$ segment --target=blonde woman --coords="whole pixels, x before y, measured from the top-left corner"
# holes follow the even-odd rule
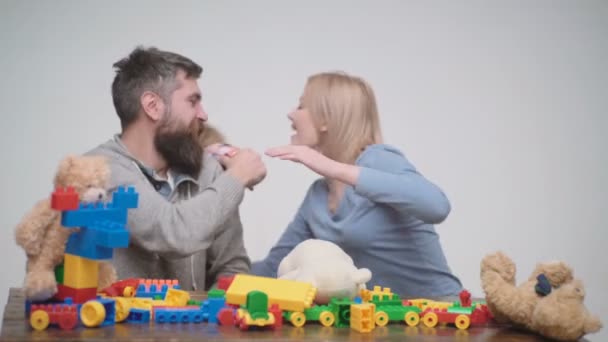
[[[367,285],[378,285],[391,288],[393,292],[406,296],[433,296],[456,295],[461,289],[461,282],[452,273],[445,258],[434,225],[443,221],[450,211],[450,204],[441,189],[421,175],[396,147],[383,144],[375,96],[371,88],[363,79],[343,73],[319,73],[309,77],[298,107],[288,115],[294,131],[290,145],[268,149],[265,153],[269,156],[302,164],[322,176],[311,185],[295,217],[266,258],[253,264],[252,273],[259,275],[275,277],[280,261],[299,243],[310,238],[327,240],[337,244],[353,259],[357,267],[371,269],[373,277]]]

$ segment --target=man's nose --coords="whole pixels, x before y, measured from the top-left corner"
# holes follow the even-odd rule
[[[202,105],[200,105],[196,117],[204,122],[208,120],[208,115],[206,111],[205,110]]]

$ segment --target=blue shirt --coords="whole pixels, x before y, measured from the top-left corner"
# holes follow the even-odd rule
[[[393,292],[406,297],[429,297],[458,295],[462,288],[460,280],[452,274],[445,257],[434,225],[442,222],[450,212],[450,203],[441,189],[422,176],[398,149],[388,145],[379,144],[368,146],[354,163],[361,168],[355,187],[347,187],[334,215],[328,209],[328,186],[325,179],[319,179],[312,184],[293,220],[264,260],[253,263],[252,273],[263,276],[276,277],[279,263],[298,243],[310,238],[326,240],[337,244],[351,257],[358,268],[369,268],[373,277],[367,284],[368,289],[376,285],[390,288]]]

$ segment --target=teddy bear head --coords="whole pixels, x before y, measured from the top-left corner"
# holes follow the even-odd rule
[[[372,276],[370,269],[356,267],[351,257],[347,254],[337,245],[329,241],[317,239],[308,239],[297,245],[279,264],[277,274],[278,278],[309,282],[317,289],[315,300],[316,304],[325,304],[333,297],[352,298],[358,294],[360,289],[364,288],[366,283],[371,280]]]
[[[558,261],[538,263],[529,278],[518,286],[515,285],[515,263],[502,251],[485,256],[481,264],[481,280],[487,303],[494,317],[501,322],[523,327],[547,337],[562,341],[568,341],[577,339],[585,334],[597,332],[602,328],[602,324],[598,317],[591,315],[584,305],[585,289],[581,280],[574,278],[572,268],[564,262]]]
[[[54,184],[55,188],[59,188],[72,187],[80,195],[80,201],[90,203],[105,200],[107,195],[106,188],[107,190],[110,175],[110,171],[106,158],[101,156],[80,156],[70,155],[61,160],[54,178]]]

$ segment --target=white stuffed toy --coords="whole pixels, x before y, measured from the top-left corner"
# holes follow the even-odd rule
[[[351,257],[344,252],[340,247],[328,241],[313,239],[308,239],[297,245],[280,263],[277,274],[278,278],[294,280],[312,283],[318,290],[314,301],[318,304],[326,304],[332,297],[353,298],[358,295],[360,289],[365,289],[365,284],[370,280],[372,275],[370,270],[366,268],[357,269]]]

